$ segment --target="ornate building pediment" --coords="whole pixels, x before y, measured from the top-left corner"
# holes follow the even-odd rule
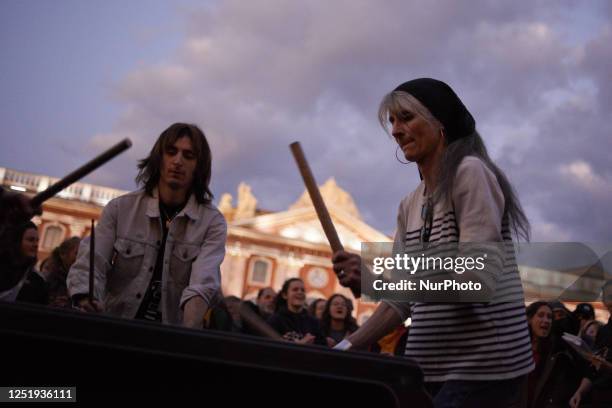
[[[236,217],[230,222],[230,226],[250,229],[268,235],[273,235],[291,240],[299,240],[311,243],[327,245],[327,240],[306,190],[300,198],[285,211],[255,215],[248,217]],[[346,247],[356,251],[360,250],[361,242],[387,242],[391,241],[390,237],[380,232],[363,222],[356,206],[350,194],[338,187],[334,179],[329,179],[321,188],[322,195],[341,241]],[[228,213],[232,210],[227,208],[227,203],[219,208]],[[245,185],[241,184],[243,190]]]

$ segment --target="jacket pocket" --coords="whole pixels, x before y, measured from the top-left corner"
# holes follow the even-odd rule
[[[177,243],[172,250],[172,254],[170,262],[170,266],[169,277],[171,282],[181,289],[183,289],[189,285],[190,277],[192,269],[192,265],[200,252],[200,247],[192,244],[181,244]]]
[[[145,253],[145,244],[143,243],[124,238],[118,238],[114,245],[115,255],[114,260],[112,277],[114,281],[125,282],[131,280],[139,274],[143,261]]]

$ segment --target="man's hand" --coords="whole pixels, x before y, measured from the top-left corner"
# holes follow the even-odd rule
[[[75,301],[77,309],[84,312],[93,313],[99,313],[103,311],[102,305],[96,300],[90,301],[89,297],[85,296]]]
[[[332,259],[333,267],[334,271],[338,277],[339,281],[342,286],[350,288],[355,297],[360,297],[361,291],[361,257],[355,254],[349,253],[343,250],[341,250],[334,253]]]

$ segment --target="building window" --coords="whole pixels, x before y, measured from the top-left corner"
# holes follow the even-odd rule
[[[64,228],[58,225],[48,225],[44,230],[42,242],[42,248],[48,249],[52,249],[59,245],[63,241],[65,232]]]
[[[257,258],[251,261],[249,271],[249,275],[248,283],[252,285],[261,286],[268,286],[270,285],[272,269],[272,263],[268,259],[262,258]]]
[[[267,276],[268,270],[268,263],[261,260],[257,260],[254,264],[252,277],[252,281],[258,283],[265,284]]]

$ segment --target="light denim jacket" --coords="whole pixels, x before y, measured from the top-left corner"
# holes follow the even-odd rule
[[[141,190],[127,194],[110,201],[104,209],[95,230],[95,274],[94,297],[103,301],[104,311],[118,317],[135,318],[153,274],[162,236],[157,190],[150,196]],[[201,205],[192,194],[185,207],[170,223],[164,254],[162,273],[162,296],[161,305],[163,324],[182,324],[183,305],[194,296],[201,296],[208,305],[213,305],[220,293],[220,265],[224,259],[227,228],[223,215],[212,205]],[[89,293],[89,236],[81,241],[76,262],[72,266],[66,279],[70,295]]]

